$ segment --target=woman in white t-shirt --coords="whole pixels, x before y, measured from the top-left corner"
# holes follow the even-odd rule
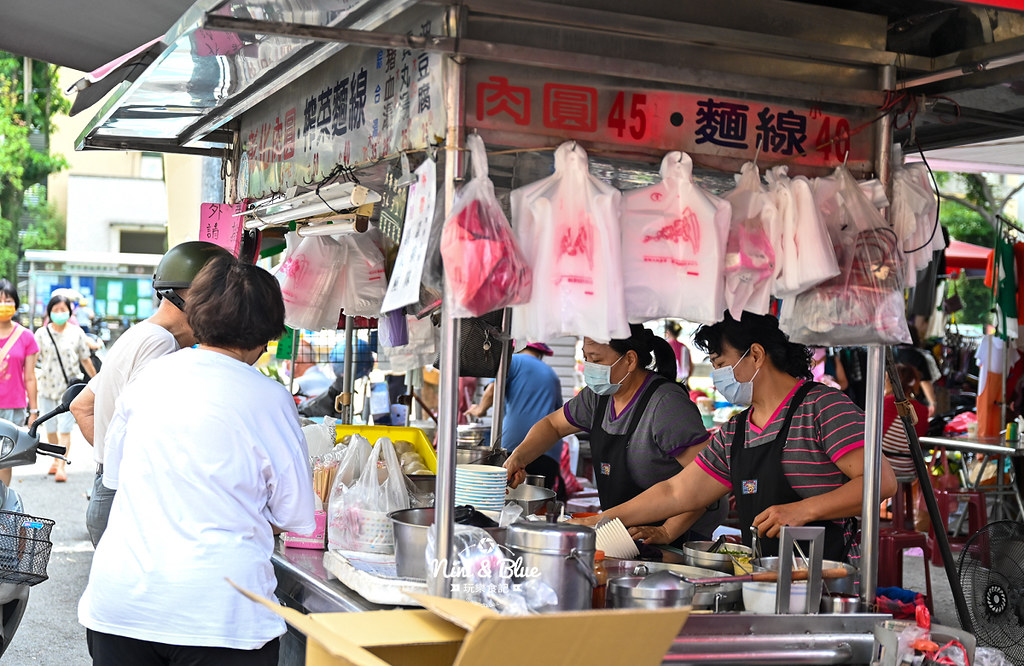
[[[103,485],[117,489],[106,530],[97,547],[87,588],[79,604],[79,621],[85,626],[94,666],[164,664],[269,666],[278,664],[278,637],[286,631],[282,619],[231,589],[226,579],[271,599],[277,586],[271,558],[275,531],[290,530],[309,534],[314,528],[313,494],[307,452],[294,402],[286,388],[252,368],[268,342],[284,330],[284,307],[277,281],[264,270],[227,256],[209,260],[190,288],[185,314],[200,346],[152,360],[122,394],[106,434]]]

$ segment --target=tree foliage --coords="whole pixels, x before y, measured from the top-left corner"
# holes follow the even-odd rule
[[[23,58],[0,51],[0,277],[16,280],[16,268],[21,249],[19,224],[24,212],[24,193],[27,188],[45,181],[48,175],[64,168],[67,164],[62,156],[34,150],[30,143],[31,135],[38,134],[47,138],[52,130],[54,115],[68,110],[70,104],[59,90],[56,67],[42,62],[33,62],[31,72],[31,92],[27,106],[24,97]],[[38,228],[35,233],[36,242],[40,242],[42,230]],[[42,241],[51,244],[56,239]]]
[[[1009,217],[1004,212],[1007,205],[1024,186],[1024,181],[1011,189],[991,183],[984,174],[952,173],[936,173],[936,179],[940,187],[939,197],[943,200],[940,213],[941,222],[953,239],[990,248],[994,247],[1001,216],[1004,220]],[[969,279],[962,275],[959,279],[947,283],[947,296],[956,291],[964,305],[963,309],[955,314],[959,323],[972,324],[986,324],[991,322],[992,296],[991,290],[978,279]]]

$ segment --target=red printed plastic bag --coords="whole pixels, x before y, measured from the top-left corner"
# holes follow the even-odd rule
[[[462,190],[442,232],[440,250],[442,255],[446,282],[454,301],[451,305],[451,316],[463,318],[482,315],[495,310],[529,301],[532,287],[532,275],[514,236],[510,225],[495,197],[493,186],[487,175],[487,160],[482,138],[472,133],[466,140],[471,154],[473,177]]]
[[[333,312],[328,312],[333,306],[335,288],[339,272],[344,264],[346,255],[344,247],[332,238],[323,236],[312,236],[301,239],[294,232],[286,235],[288,254],[276,272],[276,276],[280,283],[285,309],[285,324],[294,329],[321,330],[327,321],[333,327],[337,322],[338,311],[335,307]]]
[[[731,315],[738,321],[744,310],[756,314],[767,314],[770,303],[770,297],[777,270],[773,240],[778,236],[775,222],[776,210],[772,198],[762,186],[757,168],[752,162],[742,165],[736,188],[724,196],[732,206],[732,220],[726,248],[725,263],[725,302]]]

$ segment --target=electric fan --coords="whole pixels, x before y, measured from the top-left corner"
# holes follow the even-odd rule
[[[978,644],[1000,649],[1010,661],[1019,666],[1024,666],[1024,524],[1016,521],[1004,520],[988,524],[970,538],[961,554],[958,565],[959,577]]]

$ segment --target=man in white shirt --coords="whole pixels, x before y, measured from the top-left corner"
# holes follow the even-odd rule
[[[93,445],[97,470],[86,518],[90,538],[95,546],[104,532],[115,491],[103,485],[104,439],[118,399],[124,389],[151,360],[196,343],[184,312],[184,300],[188,293],[188,288],[198,272],[212,257],[231,254],[219,246],[204,241],[192,241],[175,246],[164,255],[154,274],[154,288],[160,301],[157,311],[152,316],[130,328],[115,342],[106,355],[102,369],[71,404],[71,410],[86,440]]]

